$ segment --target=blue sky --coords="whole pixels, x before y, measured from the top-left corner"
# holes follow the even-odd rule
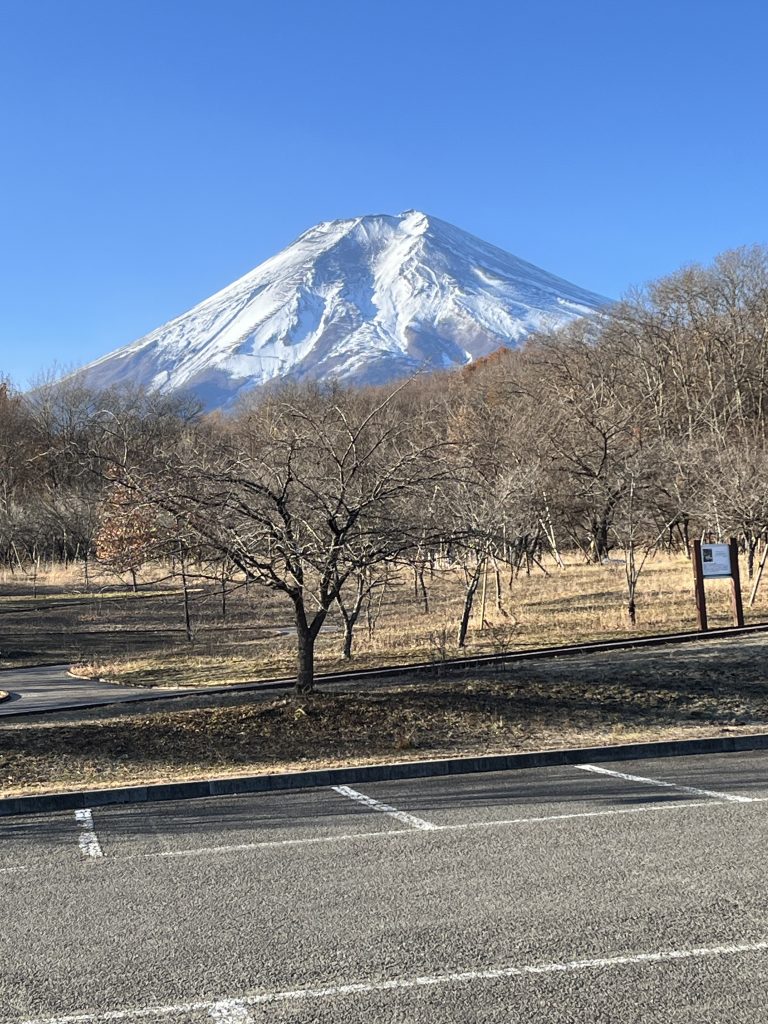
[[[320,220],[416,208],[434,214],[584,287],[612,296],[692,261],[707,262],[721,250],[768,240],[765,44],[768,18],[764,4],[756,2],[550,2],[409,0],[0,0],[0,235],[0,371],[22,385],[47,368],[79,365],[144,334],[234,280]]]

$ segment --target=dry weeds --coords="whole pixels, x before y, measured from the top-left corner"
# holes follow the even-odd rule
[[[425,613],[406,577],[387,596],[374,629],[369,632],[363,619],[356,630],[353,663],[341,659],[341,624],[332,613],[318,639],[316,651],[318,671],[329,672],[421,661],[437,662],[464,654],[494,653],[538,647],[696,629],[690,563],[683,557],[659,556],[651,561],[641,577],[637,627],[631,628],[626,616],[622,565],[587,565],[573,558],[563,571],[552,565],[545,576],[539,569],[502,584],[502,609],[496,609],[494,581],[489,577],[486,611],[481,629],[479,597],[466,649],[458,650],[455,640],[461,609],[461,593],[455,576],[449,572],[437,573],[430,583],[430,613]],[[85,659],[74,669],[78,674],[132,686],[149,685],[208,686],[292,675],[294,669],[295,645],[288,613],[270,593],[250,593],[248,600],[257,602],[263,629],[243,634],[243,600],[229,630],[212,629],[213,619],[200,626],[194,645],[177,642],[159,647],[135,644],[135,651],[114,657],[103,654]],[[732,625],[729,582],[714,580],[707,583],[710,626]],[[768,586],[759,593],[754,609],[747,609],[747,622],[765,621],[768,616]]]

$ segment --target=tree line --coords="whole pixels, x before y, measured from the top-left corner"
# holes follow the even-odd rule
[[[178,572],[203,571],[223,586],[240,581],[268,587],[283,597],[296,623],[298,689],[313,688],[315,640],[332,608],[343,618],[347,656],[361,611],[397,572],[408,571],[427,610],[430,573],[447,567],[464,594],[457,643],[463,646],[478,587],[491,576],[501,601],[500,574],[543,568],[545,558],[562,563],[562,551],[579,551],[586,561],[601,562],[620,550],[626,577],[626,611],[631,623],[637,616],[637,586],[647,558],[659,548],[688,551],[694,536],[739,536],[751,569],[768,527],[768,450],[765,415],[768,398],[768,250],[757,247],[722,254],[710,267],[693,266],[639,289],[598,315],[532,337],[519,349],[503,350],[456,373],[420,376],[390,389],[290,382],[246,396],[231,414],[204,414],[192,398],[124,391],[95,392],[76,377],[20,395],[7,380],[0,384],[0,560],[10,571],[24,571],[41,560],[84,563],[96,557],[136,580],[147,559],[171,561]]]

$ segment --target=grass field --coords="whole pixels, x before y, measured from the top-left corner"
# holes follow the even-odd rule
[[[110,576],[92,577],[91,590],[85,594],[80,568],[39,574],[35,583],[8,575],[0,578],[0,667],[63,662],[74,663],[81,674],[130,685],[167,686],[205,686],[292,674],[295,655],[291,608],[268,589],[242,587],[228,595],[226,620],[222,617],[220,592],[215,584],[199,583],[191,596],[194,642],[189,644],[184,630],[181,594],[171,581],[149,582],[136,594]],[[537,569],[502,583],[502,608],[496,608],[495,580],[489,575],[484,621],[480,626],[481,593],[477,597],[465,653],[491,652],[696,628],[690,564],[684,557],[657,557],[649,562],[640,580],[637,625],[631,629],[626,616],[622,565],[588,565],[572,557],[563,570],[547,564],[547,575]],[[385,595],[370,631],[363,616],[357,630],[352,665],[362,667],[419,660],[436,661],[461,654],[455,643],[462,603],[461,583],[451,570],[428,577],[430,610],[427,615],[406,574]],[[317,670],[330,672],[349,666],[341,657],[342,632],[340,616],[332,611],[317,642]],[[707,583],[710,626],[731,624],[729,582],[715,580]],[[768,583],[752,609],[747,608],[747,622],[768,620]],[[750,584],[742,586],[746,600]]]

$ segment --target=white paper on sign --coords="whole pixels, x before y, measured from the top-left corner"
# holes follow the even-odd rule
[[[702,572],[704,577],[730,577],[732,573],[731,567],[730,548],[728,544],[701,544]]]

